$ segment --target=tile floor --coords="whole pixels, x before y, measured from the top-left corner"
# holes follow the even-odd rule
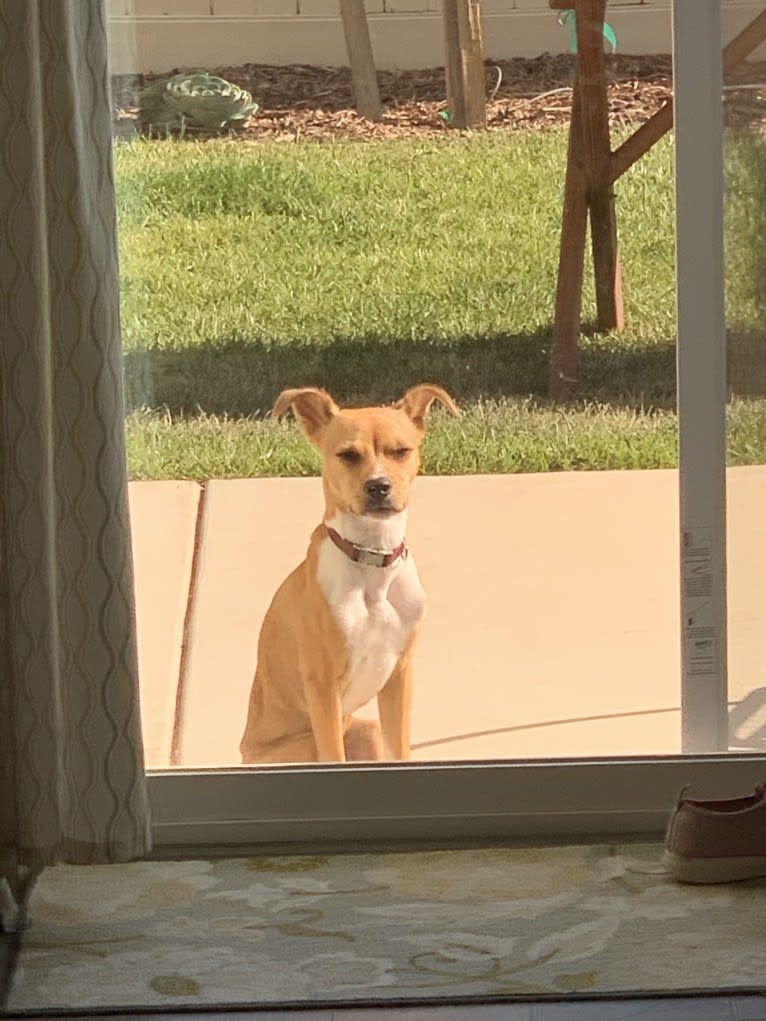
[[[234,1011],[194,1013],[171,1013],[130,1015],[131,1021],[254,1021],[766,1021],[766,994],[759,996],[655,998],[523,1004],[464,1005],[391,1008],[355,1008],[318,1010],[266,1011]],[[114,1021],[115,1014],[88,1015],[92,1021]],[[59,1021],[58,1017],[47,1014],[44,1021]],[[24,1015],[25,1021],[36,1021],[33,1015]]]

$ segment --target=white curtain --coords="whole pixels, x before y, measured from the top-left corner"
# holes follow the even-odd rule
[[[149,847],[149,820],[140,733],[124,436],[115,216],[104,0],[0,0],[0,537],[0,906],[23,870],[62,860],[77,863],[112,862],[143,856]]]

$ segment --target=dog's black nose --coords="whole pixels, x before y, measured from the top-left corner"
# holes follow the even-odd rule
[[[386,477],[382,476],[367,480],[364,487],[365,493],[368,498],[372,500],[383,500],[390,495],[392,488],[392,482]]]

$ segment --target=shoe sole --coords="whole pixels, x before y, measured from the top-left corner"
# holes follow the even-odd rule
[[[666,849],[663,854],[663,863],[669,876],[679,882],[693,884],[707,884],[734,882],[766,876],[766,857],[756,856],[737,856],[717,858],[693,858],[679,855]]]

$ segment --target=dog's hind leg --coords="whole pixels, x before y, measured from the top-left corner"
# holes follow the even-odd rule
[[[264,747],[247,748],[242,754],[242,765],[312,763],[317,761],[316,745],[312,734],[306,733],[283,738]]]
[[[346,729],[344,736],[344,745],[347,761],[378,761],[384,759],[384,748],[382,734],[377,721],[356,719],[352,717]]]

